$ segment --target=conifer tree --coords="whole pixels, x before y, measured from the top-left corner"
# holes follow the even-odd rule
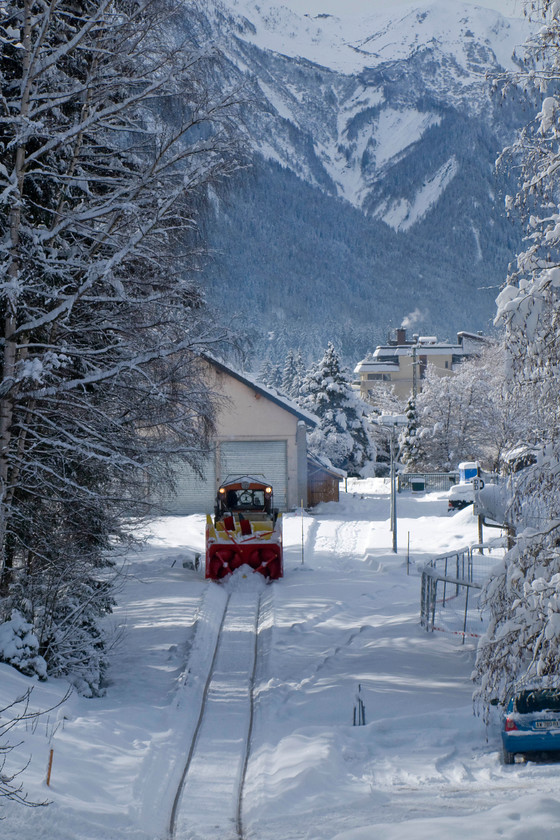
[[[257,377],[257,381],[268,387],[271,375],[271,363],[269,359],[266,359],[261,366]]]
[[[408,472],[415,472],[421,459],[421,442],[418,434],[419,430],[416,415],[416,399],[411,395],[408,401],[404,412],[407,418],[407,425],[402,434],[400,442],[400,450],[398,458]]]
[[[299,400],[303,383],[306,373],[306,369],[300,348],[295,354],[295,379],[292,391],[292,396],[296,401]]]
[[[329,342],[323,358],[313,366],[305,378],[302,387],[302,406],[318,417],[320,422],[318,428],[313,430],[309,436],[309,446],[311,451],[328,458],[334,466],[347,470],[352,475],[360,475],[367,471],[374,461],[374,450],[370,436],[366,405],[359,398],[341,368],[340,361],[333,344]]]
[[[268,378],[267,387],[271,388],[278,391],[282,391],[282,370],[281,366],[277,363],[271,363]]]
[[[305,369],[300,351],[294,352],[291,348],[287,354],[282,373],[282,383],[281,388],[282,392],[297,402],[299,397],[303,381],[305,377]]]
[[[297,375],[297,371],[293,349],[289,349],[285,361],[282,373],[282,379],[281,388],[282,392],[288,396],[292,396],[295,388],[295,380]]]

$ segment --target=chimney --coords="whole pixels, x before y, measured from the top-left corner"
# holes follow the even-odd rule
[[[397,345],[402,345],[406,344],[406,329],[402,327],[401,327],[396,330],[396,335]]]

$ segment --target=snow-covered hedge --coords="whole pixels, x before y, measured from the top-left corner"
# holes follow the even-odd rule
[[[47,665],[44,659],[39,653],[39,642],[34,632],[33,625],[26,621],[18,610],[12,610],[11,619],[0,625],[0,660],[9,664],[24,674],[30,676],[36,676],[42,679],[46,679]]]

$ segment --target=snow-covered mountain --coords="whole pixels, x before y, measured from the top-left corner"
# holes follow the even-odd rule
[[[280,4],[250,0],[211,0],[205,5],[206,27],[227,58],[229,79],[244,85],[246,129],[255,163],[253,173],[238,178],[229,202],[215,204],[217,221],[208,228],[217,255],[209,269],[214,291],[236,287],[237,307],[262,336],[272,333],[278,349],[301,345],[313,354],[333,338],[348,356],[364,352],[414,309],[424,315],[419,327],[451,336],[459,328],[487,329],[495,311],[493,302],[515,248],[517,233],[502,216],[505,172],[496,177],[493,168],[498,153],[530,115],[518,97],[504,101],[491,93],[491,78],[513,67],[528,33],[527,21],[502,17],[497,11],[444,0],[396,8],[364,18],[300,14]]]

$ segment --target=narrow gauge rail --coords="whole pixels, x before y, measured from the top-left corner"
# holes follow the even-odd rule
[[[173,804],[169,826],[169,840],[181,840],[192,837],[203,840],[244,840],[243,821],[243,792],[249,756],[253,721],[253,697],[258,648],[258,632],[262,597],[254,592],[233,591],[228,597],[212,661],[205,685],[201,707],[182,775]]]

